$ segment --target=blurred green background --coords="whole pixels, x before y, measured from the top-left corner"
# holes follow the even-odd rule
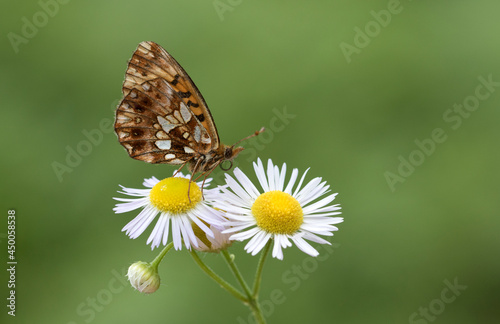
[[[500,22],[498,1],[290,1],[285,3],[235,0],[198,1],[40,1],[4,1],[1,16],[0,84],[2,112],[2,221],[0,233],[2,261],[7,258],[7,209],[17,210],[17,317],[8,316],[4,304],[0,317],[1,323],[249,323],[249,310],[203,275],[185,251],[169,253],[159,268],[163,286],[153,295],[143,296],[123,281],[123,273],[134,260],[151,261],[160,250],[152,251],[145,243],[150,230],[134,241],[119,231],[136,213],[115,215],[112,210],[119,184],[138,188],[145,177],[168,177],[175,168],[167,165],[151,165],[129,158],[110,129],[128,61],[139,42],[152,39],[169,51],[186,69],[208,102],[224,143],[231,144],[265,125],[269,132],[243,145],[248,149],[237,159],[237,165],[249,174],[256,156],[303,170],[310,167],[309,178],[322,176],[338,194],[345,219],[332,239],[333,249],[319,248],[322,257],[313,260],[295,247],[285,250],[284,261],[269,259],[265,269],[261,299],[267,302],[275,289],[283,295],[279,304],[265,303],[268,323],[496,323],[500,322],[499,188]],[[258,259],[244,254],[242,242],[231,248],[247,278],[252,276]],[[234,283],[223,261],[218,255],[205,255],[205,260]],[[103,132],[102,140],[85,147],[86,132]],[[69,150],[88,151],[70,167],[66,161]],[[1,300],[7,298],[7,271],[0,271]],[[54,163],[68,166],[61,175],[54,172]],[[455,292],[447,286],[455,282],[460,286]]]

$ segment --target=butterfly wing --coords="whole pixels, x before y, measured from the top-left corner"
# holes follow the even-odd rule
[[[212,148],[217,149],[219,145],[218,133],[209,109],[203,97],[198,89],[187,73],[173,57],[159,45],[153,42],[147,41],[139,44],[129,63],[124,84],[122,89],[124,96],[133,88],[138,88],[144,81],[155,79],[159,77],[167,81],[170,86],[174,90],[203,126],[211,134]]]
[[[125,147],[131,157],[151,163],[158,163],[181,164],[193,160],[219,146],[219,139],[210,113],[203,98],[190,78],[178,63],[160,46],[151,42],[143,42],[138,47],[129,63],[123,88],[124,97],[116,111],[115,131],[121,144]]]

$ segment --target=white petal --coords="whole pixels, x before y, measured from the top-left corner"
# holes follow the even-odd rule
[[[246,229],[251,226],[253,226],[256,224],[245,223],[247,224],[238,225],[231,223],[227,223],[228,226],[233,226],[222,231],[223,234],[227,234],[236,232],[240,232]]]
[[[237,216],[242,215],[250,215],[252,211],[248,208],[244,207],[240,207],[228,204],[221,203],[217,203],[213,206],[225,211],[226,218],[227,217],[232,217],[227,215],[233,215]]]
[[[208,187],[213,179],[211,178],[206,178],[202,181],[199,181],[195,183],[201,188],[203,187],[204,188]]]
[[[164,228],[163,239],[162,243],[164,244],[162,245],[166,245],[168,241],[169,234],[170,220],[170,216],[167,214],[165,213],[161,216],[165,216],[167,219]]]
[[[330,217],[322,215],[304,215],[304,223],[311,224],[329,224],[331,225],[340,223],[344,222],[342,217]]]
[[[145,198],[139,198],[141,199],[135,198],[126,198],[116,197],[111,198],[117,201],[126,202],[135,202],[143,200],[147,199]],[[117,207],[119,205],[123,205],[120,203],[118,205],[117,203]]]
[[[118,191],[118,193],[126,194],[128,195],[135,196],[139,196],[144,197],[149,196],[149,194],[151,190],[149,189],[142,189],[128,188],[120,185],[123,191]]]
[[[191,249],[191,245],[192,245],[198,248],[197,239],[194,233],[192,226],[188,217],[184,216],[180,216],[181,227],[181,231],[184,241],[186,247],[189,251]],[[213,232],[212,235],[213,237]]]
[[[278,168],[278,174],[279,176],[277,180],[277,190],[283,191],[284,189],[284,185],[285,181],[286,173],[287,168],[286,163],[283,163],[282,168],[280,173]]]
[[[255,227],[244,232],[240,232],[231,236],[230,238],[231,240],[235,240],[242,241],[248,239],[256,234],[262,230],[257,227]],[[226,231],[222,232],[225,233],[226,233]]]
[[[326,181],[321,183],[311,190],[309,191],[308,195],[301,198],[301,205],[304,206],[315,200],[319,198],[326,193],[330,191],[329,189],[329,185],[325,186],[326,182]]]
[[[225,215],[230,222],[231,220],[231,223],[248,223],[255,224],[255,218],[251,215],[245,215],[229,213],[225,213],[227,214]],[[225,222],[226,221],[222,222],[225,223]]]
[[[263,189],[264,192],[270,191],[269,186],[269,184],[266,178],[264,167],[263,168],[262,162],[259,157],[257,164],[255,162],[253,163],[255,172],[260,184]]]
[[[240,186],[240,184],[230,176],[227,173],[226,176],[226,182],[234,193],[245,201],[247,201],[251,199],[250,195]]]
[[[155,184],[156,185],[159,181],[160,182],[157,178],[153,176],[153,177],[149,179],[145,179],[143,183],[144,186],[146,187],[153,188]]]
[[[217,205],[217,207],[227,211],[227,209],[220,207],[219,206],[219,205],[228,203],[230,204],[229,206],[235,205],[236,206],[248,206],[248,208],[250,208],[254,200],[253,198],[251,202],[250,201],[246,201],[244,200],[225,188],[221,188],[222,195],[221,196],[218,200],[215,200],[214,205]]]
[[[267,242],[271,236],[270,234],[266,233],[263,231],[259,231],[248,243],[245,247],[245,250],[253,255],[256,255],[263,247]]]
[[[121,203],[116,205],[113,209],[117,214],[120,213],[128,212],[134,210],[147,206],[149,202],[149,198],[141,199],[130,199],[133,201],[129,201],[125,203]],[[126,198],[118,199],[119,198],[115,198],[113,199],[125,201]]]
[[[303,197],[301,205],[304,206],[315,200],[316,200],[322,196],[326,193],[329,192],[329,186],[325,186],[326,182],[322,182],[324,183],[320,183],[317,187],[310,191],[307,197]]]
[[[212,189],[206,188],[203,189],[203,194],[205,199],[204,199],[203,203],[206,203],[213,202],[213,201],[221,199],[221,195],[220,188],[218,187]]]
[[[190,216],[191,221],[195,223],[206,235],[213,238],[214,236],[213,232],[212,231],[208,226],[197,217],[195,216],[191,217]]]
[[[199,204],[196,208],[189,213],[189,215],[194,215],[191,217],[196,217],[204,221],[210,225],[215,225],[222,226],[223,221],[225,220],[222,216],[222,212],[214,209],[208,206],[203,204]]]
[[[173,239],[174,247],[176,250],[180,250],[182,248],[182,244],[181,231],[178,217],[171,217],[172,229],[172,235]]]
[[[289,240],[289,238],[292,236],[286,235],[280,235],[282,236],[281,239],[282,247],[284,248],[293,246],[292,245],[292,244]]]
[[[294,168],[291,175],[291,178],[287,186],[284,191],[285,193],[292,194],[293,185],[294,185],[298,175],[298,169]]]
[[[266,244],[272,236],[272,234],[261,231],[262,235],[263,233],[262,237],[256,245],[255,248],[253,255],[257,254],[258,252],[262,250],[262,249]]]
[[[147,227],[152,222],[156,215],[157,215],[158,211],[152,207],[148,206],[140,212],[138,216],[137,216],[121,230],[126,232],[131,238],[137,238]]]
[[[341,208],[339,204],[335,204],[335,205],[326,206],[321,208],[317,208],[317,209],[311,212],[310,208],[306,207],[302,209],[305,210],[304,213],[309,213],[313,214],[318,215],[321,213],[328,212],[332,212],[338,210],[342,209]],[[337,212],[337,214],[340,214],[342,212]]]
[[[322,244],[326,244],[330,245],[332,244],[328,241],[323,239],[316,235],[309,232],[303,232],[303,238],[314,242],[317,243]]]
[[[273,257],[279,259],[279,260],[283,260],[283,255],[281,241],[281,235],[275,235],[274,240],[274,244],[272,254]]]
[[[276,190],[275,171],[274,166],[271,159],[268,159],[267,172],[267,177],[269,185],[269,190]]]
[[[151,208],[150,206],[146,206],[143,210],[141,210],[137,216],[131,221],[125,225],[122,229],[122,231],[126,231],[127,234],[127,236],[130,231],[133,228],[137,226],[137,224],[141,224],[144,220],[145,219],[147,219],[149,214],[151,210]]]
[[[164,232],[165,222],[168,221],[168,216],[167,216],[162,213],[159,217],[159,218],[156,224],[147,241],[147,245],[148,244],[152,242],[152,244],[151,248],[153,249],[159,246],[160,244],[163,233]]]
[[[305,199],[309,198],[311,191],[315,190],[321,182],[321,178],[318,177],[313,179],[302,188],[295,197],[299,202],[302,205],[304,205],[303,202]]]
[[[236,168],[233,173],[237,179],[242,185],[246,190],[251,197],[251,198],[255,200],[260,194],[258,190],[248,177],[243,173],[240,169]]]
[[[301,178],[298,185],[297,186],[293,194],[291,195],[296,198],[298,193],[300,190],[303,182],[307,173],[308,173],[309,169],[308,167],[304,173]]]
[[[300,250],[314,257],[315,257],[320,254],[319,253],[317,250],[316,250],[299,235],[296,235],[291,238]]]
[[[337,228],[333,226],[325,224],[310,224],[304,223],[299,227],[302,229],[311,232],[315,233],[319,233],[335,231],[337,230]]]
[[[258,231],[249,241],[245,246],[244,249],[249,253],[253,253],[255,247],[263,237],[263,233],[260,231]]]

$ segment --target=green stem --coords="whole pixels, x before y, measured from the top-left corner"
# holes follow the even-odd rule
[[[249,305],[258,324],[266,324],[265,318],[263,316],[262,311],[259,304],[257,299],[252,299],[253,302],[249,304]]]
[[[157,270],[160,263],[166,254],[173,246],[173,241],[166,246],[165,247],[155,259],[150,263],[152,267],[156,270]]]
[[[218,283],[221,287],[225,289],[236,298],[243,302],[244,304],[248,304],[249,300],[241,293],[235,288],[220,277],[200,259],[197,253],[192,249],[190,253],[194,260],[203,271],[211,278]]]
[[[261,255],[257,269],[255,277],[255,279],[253,287],[253,292],[252,296],[257,299],[259,293],[262,275],[262,272],[265,261],[270,249],[272,242],[270,239],[264,248],[264,250]]]
[[[225,259],[233,273],[236,278],[244,290],[247,295],[248,299],[247,303],[248,307],[252,310],[254,316],[258,324],[265,324],[266,322],[263,316],[262,311],[260,305],[258,301],[258,293],[260,285],[261,279],[262,270],[265,258],[268,252],[271,240],[266,246],[260,259],[257,271],[256,278],[256,282],[254,285],[254,294],[251,293],[249,288],[241,273],[227,250],[223,250],[222,253]]]
[[[252,299],[252,295],[249,288],[242,275],[235,263],[233,259],[227,250],[222,250],[222,255],[223,253],[224,258],[234,275],[237,280],[238,281],[245,292],[249,301]]]

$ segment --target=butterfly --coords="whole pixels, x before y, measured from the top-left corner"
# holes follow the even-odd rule
[[[178,172],[187,164],[192,175],[191,182],[196,173],[207,176],[218,166],[225,161],[231,162],[229,168],[222,168],[227,171],[232,165],[232,161],[244,148],[234,146],[240,142],[263,132],[264,127],[231,146],[220,143],[219,136],[211,113],[202,95],[187,73],[171,55],[159,45],[153,42],[147,41],[139,44],[129,62],[122,90],[123,98],[117,108],[114,128],[120,142],[132,158],[150,163],[163,163],[181,166]]]

